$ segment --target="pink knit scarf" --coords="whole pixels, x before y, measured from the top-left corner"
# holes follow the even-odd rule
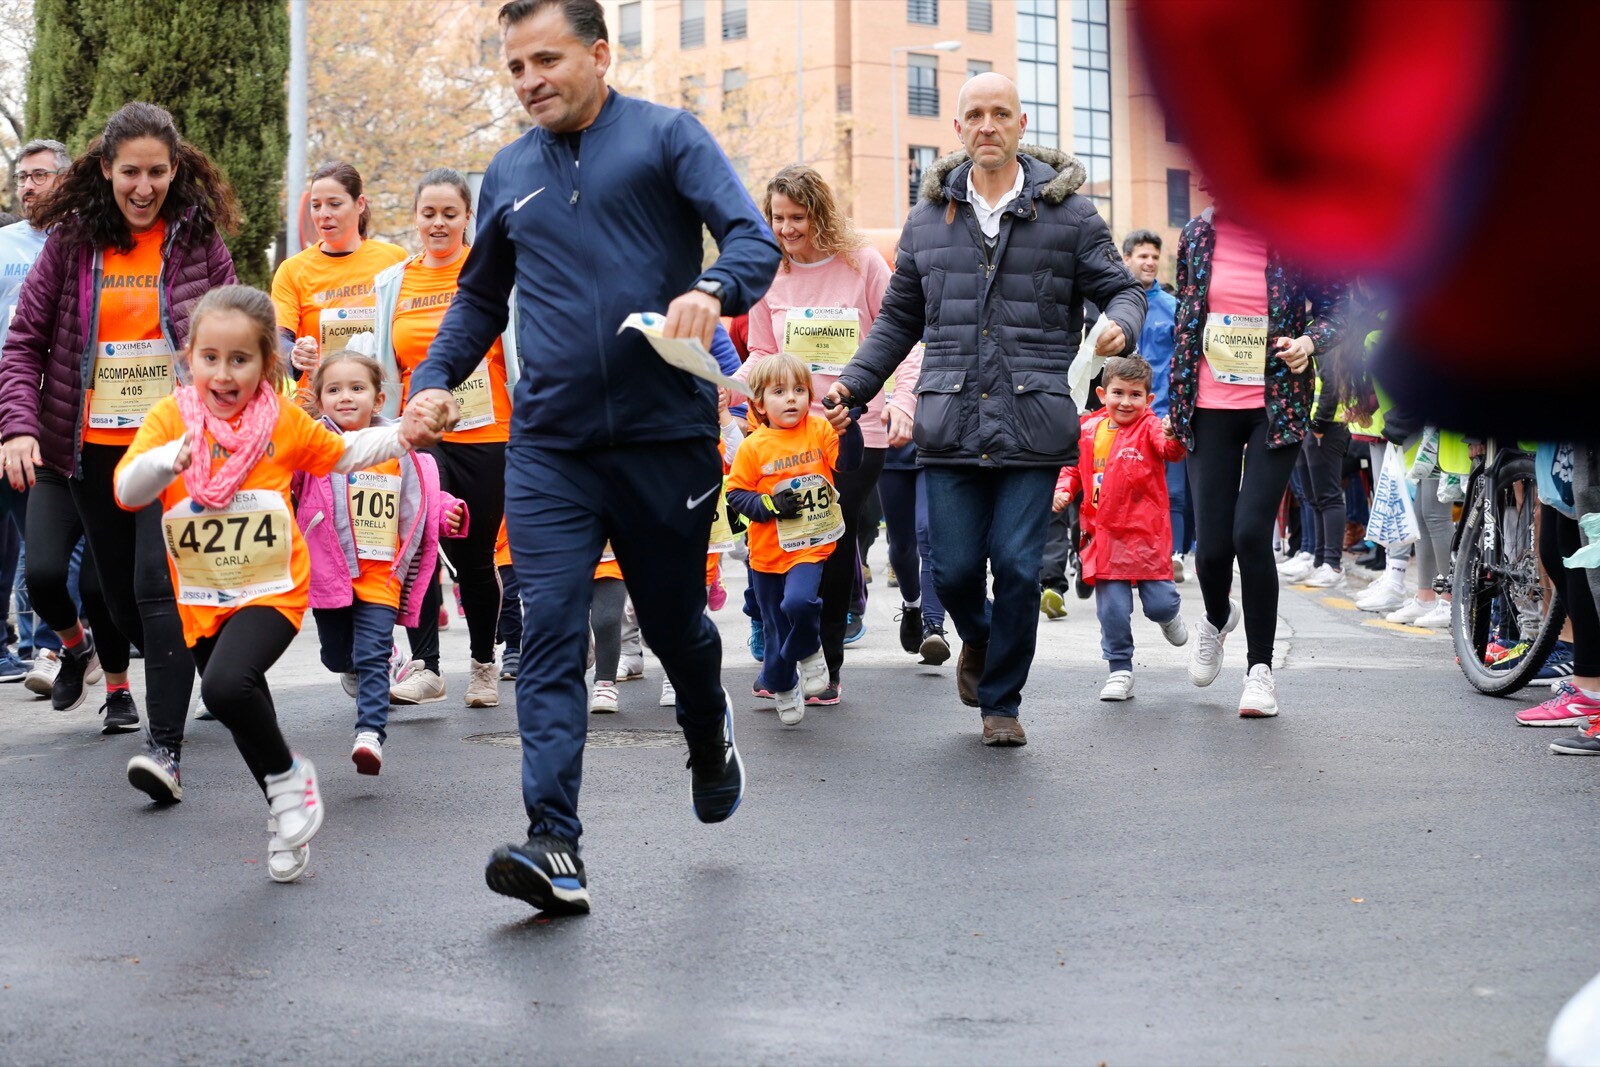
[[[198,445],[192,452],[191,461],[183,476],[185,485],[192,499],[204,507],[225,508],[250,472],[264,455],[271,441],[278,414],[278,397],[276,391],[264,386],[258,389],[237,421],[237,426],[212,414],[193,386],[181,386],[173,391],[186,429],[196,433]],[[219,470],[213,472],[211,449],[205,445],[206,434],[230,453]]]

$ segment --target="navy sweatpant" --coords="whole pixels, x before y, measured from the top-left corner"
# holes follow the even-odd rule
[[[582,830],[577,810],[588,717],[588,689],[585,676],[594,570],[608,538],[625,577],[643,635],[677,691],[677,721],[692,740],[720,732],[727,701],[720,681],[721,640],[706,610],[705,564],[715,497],[721,491],[722,468],[715,440],[661,442],[578,452],[536,447],[513,441],[507,451],[505,504],[508,536],[523,606],[522,662],[515,688],[523,755],[522,785],[532,833],[550,833],[576,843]]]

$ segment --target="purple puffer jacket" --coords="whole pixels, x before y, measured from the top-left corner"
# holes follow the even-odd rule
[[[0,357],[0,441],[26,435],[37,438],[44,465],[73,477],[79,467],[85,382],[92,374],[99,250],[88,246],[70,248],[52,232],[24,284]],[[187,342],[191,311],[208,290],[237,281],[233,261],[219,233],[195,244],[184,239],[191,226],[190,215],[170,224],[163,248],[163,263],[159,282],[162,334],[175,353]],[[186,367],[176,367],[178,382],[188,381]]]

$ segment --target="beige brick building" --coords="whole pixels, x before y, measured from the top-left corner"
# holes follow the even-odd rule
[[[1180,224],[1203,205],[1187,155],[1166,122],[1130,31],[1130,8],[1144,0],[604,0],[617,61],[611,81],[622,89],[698,112],[755,191],[776,169],[799,158],[815,166],[832,182],[860,228],[897,231],[924,165],[959,146],[952,124],[958,90],[968,76],[987,69],[1016,80],[1030,124],[1024,141],[1062,148],[1080,157],[1090,174],[1084,191],[1095,198],[1118,240],[1133,228],[1152,228],[1167,238],[1167,277]]]

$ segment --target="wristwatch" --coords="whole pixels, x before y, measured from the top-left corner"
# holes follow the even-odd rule
[[[725,286],[720,282],[712,279],[704,278],[693,284],[693,290],[704,293],[716,299],[721,304],[724,299]]]

